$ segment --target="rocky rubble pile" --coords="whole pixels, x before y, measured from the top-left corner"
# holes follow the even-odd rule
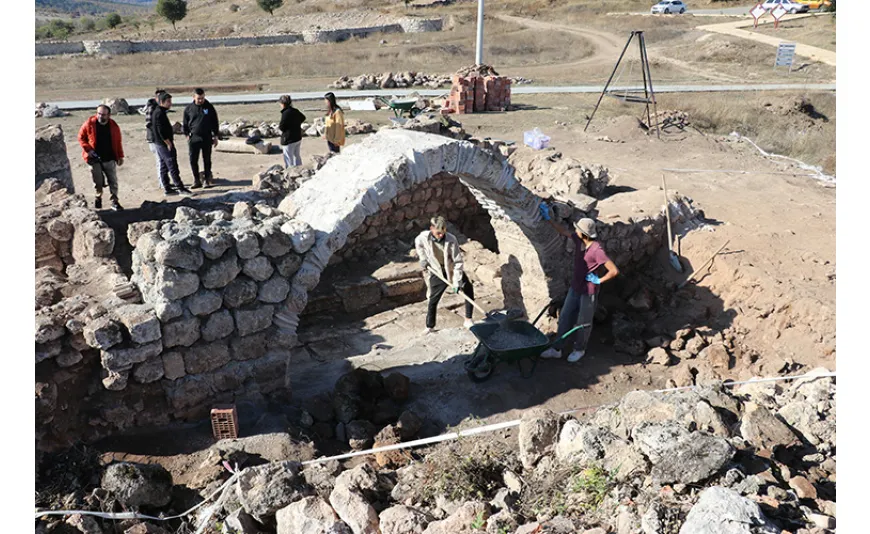
[[[787,382],[764,382],[728,388],[719,383],[688,391],[656,392],[636,391],[580,420],[541,409],[526,410],[514,435],[472,437],[435,446],[421,459],[396,469],[374,456],[346,467],[333,460],[304,466],[291,459],[246,467],[224,500],[219,515],[226,532],[432,534],[530,534],[540,532],[602,534],[700,534],[713,532],[729,534],[823,534],[836,531],[835,383],[832,378],[818,377],[827,370],[817,369],[814,377]],[[130,507],[156,509],[166,505],[166,475],[157,468],[124,463],[107,467],[100,492]],[[336,399],[344,390],[358,394],[377,383],[365,384],[373,374],[347,374],[336,386]],[[342,413],[347,403],[319,402],[314,410]],[[230,475],[223,473],[208,486],[213,489]],[[401,439],[401,417],[393,432]],[[118,475],[142,471],[138,477]]]
[[[36,103],[35,112],[35,118],[52,118],[66,116],[71,114],[62,110],[57,106],[53,104],[48,104],[44,102]]]
[[[610,181],[609,170],[601,165],[588,165],[569,157],[563,157],[561,153],[553,149],[535,150],[525,147],[521,147],[511,154],[509,161],[516,170],[516,175],[524,185],[534,192],[560,200],[584,212],[590,211],[596,204],[596,199],[602,196]]]
[[[412,118],[401,121],[391,121],[390,124],[382,126],[380,129],[402,129],[442,135],[455,139],[461,140],[465,140],[469,137],[459,122],[439,113],[421,113]]]
[[[365,74],[354,77],[344,76],[329,84],[327,88],[336,89],[366,90],[418,87],[424,87],[432,89],[437,89],[450,86],[452,82],[452,75],[439,75],[406,71],[396,73],[390,72],[378,74]],[[469,76],[476,72],[478,76],[497,76],[497,74],[479,74],[481,72],[496,72],[490,67],[482,69],[473,66],[461,69],[455,73],[464,76]],[[511,77],[511,83],[516,84],[531,84],[533,80],[522,77]]]
[[[264,121],[255,122],[239,118],[231,122],[224,121],[219,127],[221,136],[226,137],[253,138],[269,138],[280,137],[281,131],[277,123],[268,123]],[[354,135],[374,132],[376,130],[372,124],[356,119],[346,119],[345,130],[347,135]],[[303,136],[322,137],[325,131],[325,118],[319,117],[311,123],[302,123],[302,130]]]
[[[358,450],[395,444],[415,438],[422,425],[421,419],[412,412],[403,409],[403,405],[410,397],[410,380],[400,373],[392,373],[384,377],[379,372],[357,369],[338,378],[333,393],[316,396],[307,400],[298,421],[302,428],[308,429],[321,439],[335,439],[354,450]],[[379,453],[373,457],[379,467],[397,467],[407,464],[411,457],[406,451]]]

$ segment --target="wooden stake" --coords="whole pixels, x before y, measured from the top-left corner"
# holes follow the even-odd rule
[[[696,273],[703,269],[727,246],[731,239],[729,239],[707,260],[700,267],[696,269],[689,275],[687,279],[682,282],[678,285],[678,289],[683,287],[694,277]]]

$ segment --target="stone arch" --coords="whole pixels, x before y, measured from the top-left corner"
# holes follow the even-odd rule
[[[316,237],[314,246],[307,254],[304,262],[292,280],[290,296],[274,317],[274,324],[288,334],[295,334],[300,314],[308,302],[308,295],[316,286],[332,255],[344,246],[348,236],[369,217],[377,213],[400,194],[428,180],[446,173],[457,177],[489,214],[499,243],[499,253],[517,273],[515,283],[505,289],[507,302],[522,297],[534,310],[565,292],[570,266],[565,253],[564,240],[543,221],[538,210],[540,198],[520,183],[512,166],[498,153],[467,142],[436,135],[389,128],[347,148],[340,157],[330,159],[317,175],[281,202],[279,209],[287,215],[312,227]]]

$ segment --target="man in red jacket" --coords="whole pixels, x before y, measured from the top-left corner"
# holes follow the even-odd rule
[[[97,210],[102,208],[102,190],[107,180],[109,186],[112,209],[116,211],[124,210],[118,200],[117,166],[123,165],[124,157],[121,132],[116,122],[110,118],[110,107],[101,104],[97,109],[96,115],[88,118],[82,126],[78,135],[78,139],[83,151],[81,156],[90,166],[96,194],[94,206]]]

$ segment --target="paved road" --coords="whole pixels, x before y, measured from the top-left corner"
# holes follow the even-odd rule
[[[836,84],[744,84],[740,85],[658,85],[654,87],[655,93],[708,92],[788,91],[836,91]],[[404,96],[415,92],[421,96],[436,97],[448,94],[449,89],[429,90],[396,89],[393,90],[333,91],[339,99],[361,98],[377,96],[391,97],[396,96]],[[587,85],[585,86],[516,86],[511,89],[512,95],[541,94],[601,93],[604,85]],[[216,104],[240,104],[276,102],[282,94],[276,93],[250,93],[246,94],[209,95],[209,101]],[[65,110],[93,109],[101,103],[98,99],[85,101],[72,101],[50,102]],[[323,98],[324,91],[289,93],[293,100],[318,100]],[[612,91],[643,91],[643,86],[611,86]],[[135,107],[145,106],[147,98],[127,98],[128,105]]]

